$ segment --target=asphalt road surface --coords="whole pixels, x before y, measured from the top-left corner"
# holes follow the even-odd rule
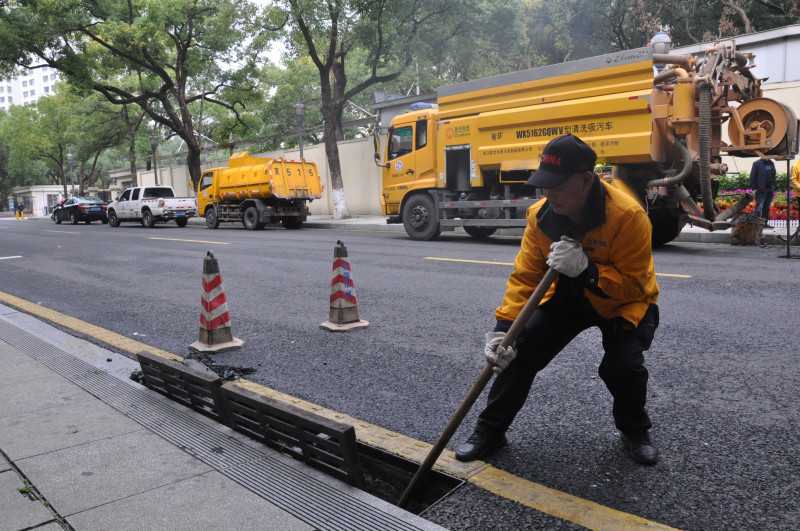
[[[0,259],[0,273],[0,290],[188,358],[188,345],[198,339],[202,264],[207,250],[212,250],[219,261],[235,336],[248,342],[242,350],[215,355],[212,360],[261,384],[419,440],[433,444],[483,367],[483,335],[491,328],[520,239],[504,236],[483,242],[445,233],[438,242],[415,242],[400,233],[304,229],[251,232],[229,225],[214,231],[197,224],[180,229],[171,224],[147,230],[137,225],[56,225],[39,219],[23,223],[0,220]],[[661,324],[645,362],[650,372],[648,405],[662,459],[655,467],[639,467],[625,456],[610,414],[611,399],[596,371],[602,354],[599,331],[587,331],[576,339],[536,380],[528,402],[508,433],[510,444],[487,460],[494,466],[522,478],[627,513],[681,529],[714,530],[795,529],[799,520],[800,464],[797,456],[800,374],[798,315],[800,261],[782,259],[786,249],[704,244],[671,244],[654,252],[660,295]],[[452,529],[574,529],[578,527],[467,484],[423,514],[428,519]],[[338,239],[346,243],[362,318],[372,323],[367,330],[338,335],[318,329],[328,316],[333,250]],[[468,436],[487,393],[483,394],[450,443],[450,449]]]

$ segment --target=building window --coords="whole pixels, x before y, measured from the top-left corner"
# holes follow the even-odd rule
[[[5,99],[4,97],[0,97],[0,103],[4,103]]]
[[[31,90],[30,93],[31,97],[35,96],[36,94],[35,90]]]
[[[47,82],[49,78],[49,76],[48,75],[44,75],[43,77],[42,75],[42,80],[43,82]]]
[[[24,91],[23,93],[23,97],[26,98],[28,97],[28,91]]]
[[[51,80],[55,80],[56,76],[56,74],[54,73],[49,75]]]
[[[46,86],[44,88],[44,93],[49,93],[50,89],[50,87]]]
[[[10,96],[8,98],[8,103],[13,103],[13,98],[14,97]]]
[[[29,85],[32,86],[35,84],[35,79],[31,79],[29,82]]]
[[[32,68],[29,68],[28,71],[28,75],[33,75],[34,71]]]
[[[25,80],[22,82],[22,86],[24,87],[27,87],[28,83],[27,80]]]
[[[43,68],[43,72],[44,70],[45,72],[49,70],[49,67],[48,66],[44,66]]]

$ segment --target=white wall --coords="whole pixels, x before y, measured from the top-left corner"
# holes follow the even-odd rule
[[[349,213],[354,216],[363,215],[381,215],[380,196],[382,188],[380,170],[375,164],[373,158],[373,144],[371,138],[338,142],[343,184]],[[304,158],[315,163],[318,167],[324,188],[323,197],[310,203],[309,208],[312,215],[333,215],[333,203],[331,191],[330,173],[323,143],[310,146],[304,146]],[[189,185],[188,168],[184,165],[158,167],[158,183],[172,186],[178,196],[195,196]],[[265,153],[251,153],[252,156],[275,158],[282,157],[288,160],[299,160],[299,149],[273,151]],[[139,186],[154,185],[154,171],[138,172]],[[224,166],[226,162],[218,160],[201,166],[203,170],[213,167]]]

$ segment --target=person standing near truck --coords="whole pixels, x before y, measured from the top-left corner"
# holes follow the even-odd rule
[[[775,164],[772,160],[759,158],[753,164],[750,174],[750,187],[756,190],[756,205],[752,215],[765,219],[769,219],[769,214],[774,194],[774,189],[776,174]]]
[[[642,352],[649,348],[659,321],[657,299],[659,293],[651,251],[651,225],[643,208],[629,195],[605,183],[592,171],[597,157],[591,147],[571,134],[552,139],[544,148],[538,169],[526,183],[544,190],[545,198],[527,209],[528,222],[502,304],[495,312],[496,326],[486,337],[485,357],[498,375],[491,388],[486,407],[479,416],[474,433],[455,450],[457,459],[469,462],[507,445],[505,433],[526,400],[535,376],[578,334],[592,326],[602,331],[604,354],[598,373],[613,396],[613,418],[631,457],[641,464],[656,464],[659,453],[649,436],[651,421],[645,409],[648,375]],[[504,348],[498,345],[550,266],[559,276],[513,346]]]

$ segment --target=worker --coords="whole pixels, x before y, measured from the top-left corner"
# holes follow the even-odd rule
[[[793,191],[794,192],[798,210],[800,213],[800,157],[793,165],[792,168],[792,172],[790,184]],[[787,210],[790,212],[791,211],[790,206],[787,206]],[[787,197],[787,205],[791,205],[790,204]]]
[[[756,217],[760,217],[764,219],[769,219],[769,214],[774,194],[774,189],[776,174],[775,164],[772,160],[759,158],[753,164],[750,175],[750,187],[756,190],[756,204],[752,214]]]
[[[473,434],[456,449],[456,458],[464,462],[479,459],[507,444],[505,433],[526,400],[535,376],[578,334],[591,327],[598,327],[602,333],[604,353],[598,372],[613,397],[612,415],[628,452],[635,461],[648,465],[657,463],[658,451],[648,434],[652,424],[645,407],[648,377],[642,352],[649,348],[659,321],[657,302],[658,288],[651,251],[651,225],[645,212],[634,198],[602,181],[592,170],[596,159],[595,151],[575,135],[565,135],[552,140],[544,147],[539,167],[526,184],[543,189],[545,197],[527,210],[527,226],[501,306],[495,311],[496,327],[486,335],[485,357],[498,375],[490,390],[486,407],[480,414]],[[500,347],[501,343],[512,323],[545,274],[548,266],[560,274],[512,347]]]

